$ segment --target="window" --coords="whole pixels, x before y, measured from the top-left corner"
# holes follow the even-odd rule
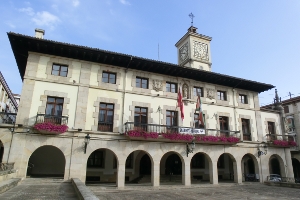
[[[221,100],[226,101],[227,99],[226,92],[224,91],[217,91],[218,99],[219,100]]]
[[[141,88],[148,89],[148,79],[139,77],[136,77],[136,87]]]
[[[107,83],[116,84],[116,75],[115,73],[107,72],[103,72],[102,77],[102,82]]]
[[[290,107],[286,106],[284,108],[284,113],[289,113],[289,108]]]
[[[198,154],[200,153],[196,154],[197,155],[193,156],[191,163],[191,168],[205,168],[205,156],[202,154]]]
[[[198,96],[199,93],[200,97],[203,97],[203,88],[198,87],[194,87],[193,90],[194,96]]]
[[[50,74],[57,76],[67,77],[68,70],[68,66],[64,65],[57,64],[53,64],[52,69],[52,73]]]
[[[126,162],[125,164],[126,168],[132,168],[133,166],[133,153],[132,153],[127,157]]]
[[[247,95],[239,94],[239,99],[240,103],[244,104],[248,104]]]
[[[244,119],[242,118],[241,120],[242,126],[243,140],[250,141],[251,141],[251,135],[250,128],[249,119]]]
[[[204,125],[205,124],[200,124],[199,117],[199,113],[194,113],[194,124],[195,128],[205,128]],[[203,114],[203,123],[205,123],[205,114]]]
[[[295,131],[295,127],[294,120],[293,116],[287,116],[286,119],[286,123],[288,127],[286,128],[288,128],[288,132],[294,132]]]
[[[87,167],[95,167],[104,168],[104,151],[102,150],[97,150],[93,152],[89,157],[87,163]]]
[[[134,120],[134,125],[135,129],[137,129],[147,131],[147,125],[144,124],[147,124],[147,117],[148,119],[147,112],[147,108],[139,107],[135,107]]]
[[[229,132],[223,132],[221,131],[226,131],[230,130],[228,128],[228,117],[226,117],[220,116],[219,119],[220,131],[221,129],[220,135],[223,136],[229,136]]]
[[[275,123],[273,122],[269,122],[268,120],[267,124],[268,122],[268,130],[269,136],[271,140],[275,140],[276,139],[275,132]]]
[[[46,122],[50,122],[56,124],[61,124],[62,118],[63,104],[64,100],[63,98],[53,97],[47,97],[46,109],[45,112],[44,121]]]
[[[166,82],[166,91],[168,92],[177,93],[177,84],[176,83]]]
[[[177,112],[175,111],[168,111],[167,109],[166,114],[166,125],[170,127],[167,127],[167,131],[170,132],[178,132],[177,128],[170,128],[173,126],[177,126]]]
[[[113,122],[114,110],[114,106],[113,104],[101,103],[100,104],[99,113],[98,130],[101,131],[107,132],[109,131],[113,131]]]

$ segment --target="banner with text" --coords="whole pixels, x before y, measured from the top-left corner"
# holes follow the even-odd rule
[[[200,129],[186,128],[179,128],[179,133],[184,134],[205,134],[205,129]]]

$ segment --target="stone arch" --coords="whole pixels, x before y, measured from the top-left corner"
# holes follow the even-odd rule
[[[112,150],[108,148],[104,147],[103,148],[99,148],[95,149],[88,154],[86,162],[86,174],[85,178],[86,182],[97,182],[116,183],[117,185],[117,180],[119,165],[119,160],[117,154]]]
[[[66,160],[64,153],[58,147],[51,145],[43,145],[34,150],[28,160],[27,175],[31,176],[40,177],[64,177],[65,174]]]
[[[259,173],[259,167],[258,162],[256,158],[253,154],[248,153],[244,155],[241,160],[241,165],[243,177],[243,181],[258,181],[258,176],[257,176]]]
[[[0,139],[0,163],[2,163],[4,154],[4,145]]]
[[[269,174],[278,174],[282,176],[283,177],[287,176],[286,175],[285,169],[285,165],[283,160],[279,155],[275,154],[274,154],[270,156],[269,161]]]
[[[232,154],[228,153],[224,153],[220,155],[217,161],[217,167],[218,177],[218,181],[222,180],[236,182],[236,183],[238,182],[238,178],[237,176],[238,174],[237,163],[236,159]]]
[[[204,181],[209,180],[212,184],[213,178],[212,174],[213,170],[213,165],[212,160],[209,155],[204,152],[195,152],[193,156],[190,161],[191,180],[192,183],[197,183],[198,180]],[[195,159],[198,155],[202,155],[204,156],[204,166],[200,167],[199,166],[200,170],[197,170],[198,166],[198,158],[196,161]],[[203,159],[203,158],[200,157],[200,159]],[[196,163],[196,167],[195,165]],[[202,167],[202,171],[201,169]]]
[[[300,161],[298,159],[294,158],[292,158],[292,163],[294,175],[294,178],[298,178],[299,180],[300,176]]]
[[[152,172],[154,165],[153,157],[146,151],[144,150],[136,149],[132,151],[127,155],[125,163],[125,177],[128,176],[129,176],[129,180],[135,182],[135,183],[139,183],[141,181],[144,183],[148,182],[152,182],[153,185],[152,177],[151,179],[153,173]],[[146,168],[147,168],[146,171],[150,173],[141,173],[141,166]],[[132,167],[131,170],[128,166],[130,161],[128,160],[131,159],[132,159]],[[143,166],[142,163],[141,162],[143,158],[144,160],[143,159],[144,162],[146,157],[147,164]],[[132,156],[132,158],[129,157]],[[143,180],[140,179],[143,178]],[[150,163],[150,167],[149,165]]]

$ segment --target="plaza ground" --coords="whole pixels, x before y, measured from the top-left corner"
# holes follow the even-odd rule
[[[106,187],[105,185],[89,186],[88,187],[99,199],[104,200],[148,200],[152,199],[161,200],[194,200],[205,199],[210,200],[243,199],[251,200],[270,199],[284,199],[282,200],[300,199],[300,189],[288,188],[271,186],[267,186],[260,183],[253,183],[249,184],[237,185],[233,183],[221,183],[215,186],[210,184],[204,184],[194,185],[190,187],[187,187],[179,185],[163,185],[157,188],[154,188],[150,186],[126,186],[123,190],[119,190],[115,188],[108,185]]]

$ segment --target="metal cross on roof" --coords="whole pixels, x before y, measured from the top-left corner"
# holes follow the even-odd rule
[[[195,17],[192,12],[189,14],[189,18],[190,17],[192,21],[191,22],[191,26],[193,26],[193,18]]]

